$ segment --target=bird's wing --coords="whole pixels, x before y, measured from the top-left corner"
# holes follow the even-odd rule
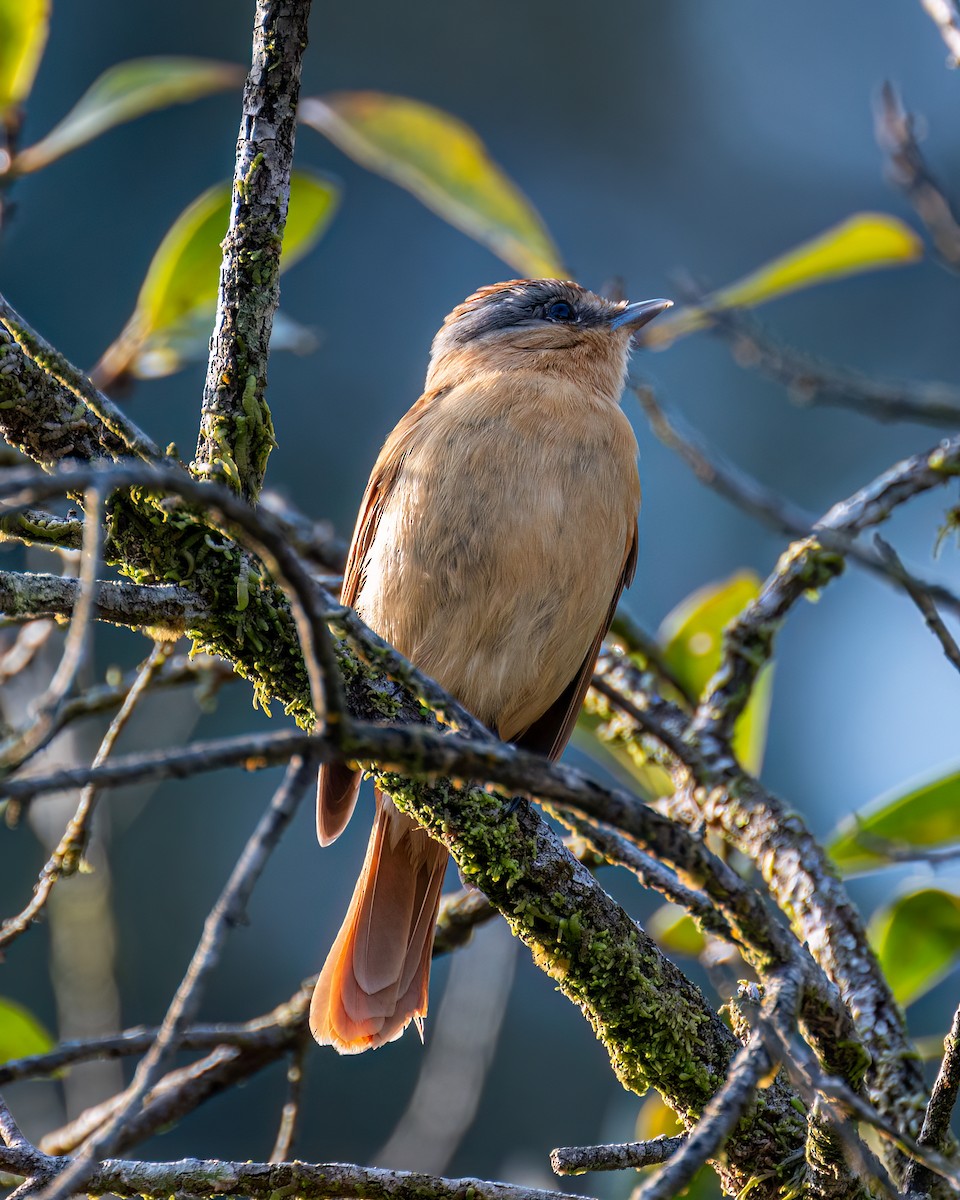
[[[554,760],[560,757],[571,735],[591,681],[594,667],[604,638],[614,617],[622,591],[632,582],[637,563],[638,549],[638,529],[635,523],[626,547],[623,563],[610,603],[601,625],[576,675],[549,708],[520,735],[512,739],[515,744],[525,749],[540,753]]]
[[[341,603],[354,607],[364,582],[367,557],[376,535],[383,511],[401,471],[409,440],[428,402],[435,397],[428,393],[421,397],[400,422],[388,438],[375,464],[362,500],[346,563],[341,591]],[[356,803],[362,774],[345,763],[333,762],[320,767],[318,779],[317,806],[317,835],[322,846],[328,845],[338,837],[349,821]]]

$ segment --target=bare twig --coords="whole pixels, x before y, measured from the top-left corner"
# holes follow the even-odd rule
[[[960,270],[960,225],[944,192],[930,172],[919,146],[912,116],[905,109],[897,89],[890,82],[884,82],[874,106],[875,128],[878,142],[889,158],[888,174],[891,180],[906,196],[925,225],[944,264],[954,271]],[[947,0],[937,0],[943,9],[947,9]],[[958,28],[958,46],[960,46],[960,28]]]
[[[873,539],[878,552],[894,572],[902,572],[902,579],[904,588],[922,615],[927,626],[939,642],[947,659],[956,669],[960,670],[960,648],[946,626],[929,594],[923,589],[917,587],[907,574],[895,550],[877,534]]]
[[[672,1158],[682,1147],[686,1139],[685,1135],[671,1137],[664,1136],[645,1141],[584,1146],[558,1147],[551,1151],[550,1160],[552,1168],[557,1175],[572,1175],[592,1171],[604,1171],[636,1169],[663,1163]]]
[[[269,1162],[277,1163],[289,1160],[296,1136],[300,1110],[300,1105],[307,1040],[305,1034],[291,1053],[287,1069],[287,1091],[273,1148]]]

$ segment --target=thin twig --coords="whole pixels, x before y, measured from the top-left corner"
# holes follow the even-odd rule
[[[878,552],[887,563],[892,571],[900,573],[904,588],[922,615],[927,626],[939,642],[947,659],[956,669],[960,671],[960,648],[943,621],[933,601],[924,589],[916,587],[914,581],[910,579],[893,547],[881,538],[879,534],[875,534],[873,540]]]
[[[41,913],[59,879],[74,872],[77,868],[87,844],[97,796],[96,785],[88,784],[82,791],[78,806],[59,843],[42,869],[30,901],[18,915],[3,922],[0,928],[0,952],[7,947],[28,929]],[[94,768],[101,766],[109,757],[118,738],[155,673],[172,648],[157,642],[142,667],[121,708],[104,735],[92,764]]]
[[[591,1171],[605,1171],[638,1169],[666,1162],[681,1150],[686,1139],[685,1135],[657,1137],[646,1141],[578,1146],[558,1147],[552,1150],[550,1156],[551,1167],[557,1175],[573,1175]]]
[[[921,1131],[917,1139],[917,1145],[941,1153],[945,1151],[952,1115],[960,1088],[960,1006],[954,1014],[951,1028],[945,1039],[943,1056],[927,1107]],[[904,1183],[905,1193],[928,1193],[932,1182],[931,1171],[915,1160],[909,1165]]]
[[[269,1161],[273,1163],[288,1161],[295,1141],[300,1112],[300,1106],[307,1041],[304,1036],[291,1053],[286,1073],[287,1091],[273,1148]]]

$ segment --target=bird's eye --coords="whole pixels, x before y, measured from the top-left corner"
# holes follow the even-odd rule
[[[549,305],[546,310],[546,317],[550,320],[561,322],[569,321],[574,319],[574,309],[569,303],[562,301],[558,301]]]

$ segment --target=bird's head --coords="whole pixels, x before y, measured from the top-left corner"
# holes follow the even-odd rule
[[[609,301],[571,281],[548,279],[512,280],[483,287],[449,313],[433,342],[428,387],[450,386],[470,376],[491,371],[532,370],[568,376],[593,385],[619,399],[632,337],[639,329],[672,305],[670,300],[657,299],[633,303]]]

